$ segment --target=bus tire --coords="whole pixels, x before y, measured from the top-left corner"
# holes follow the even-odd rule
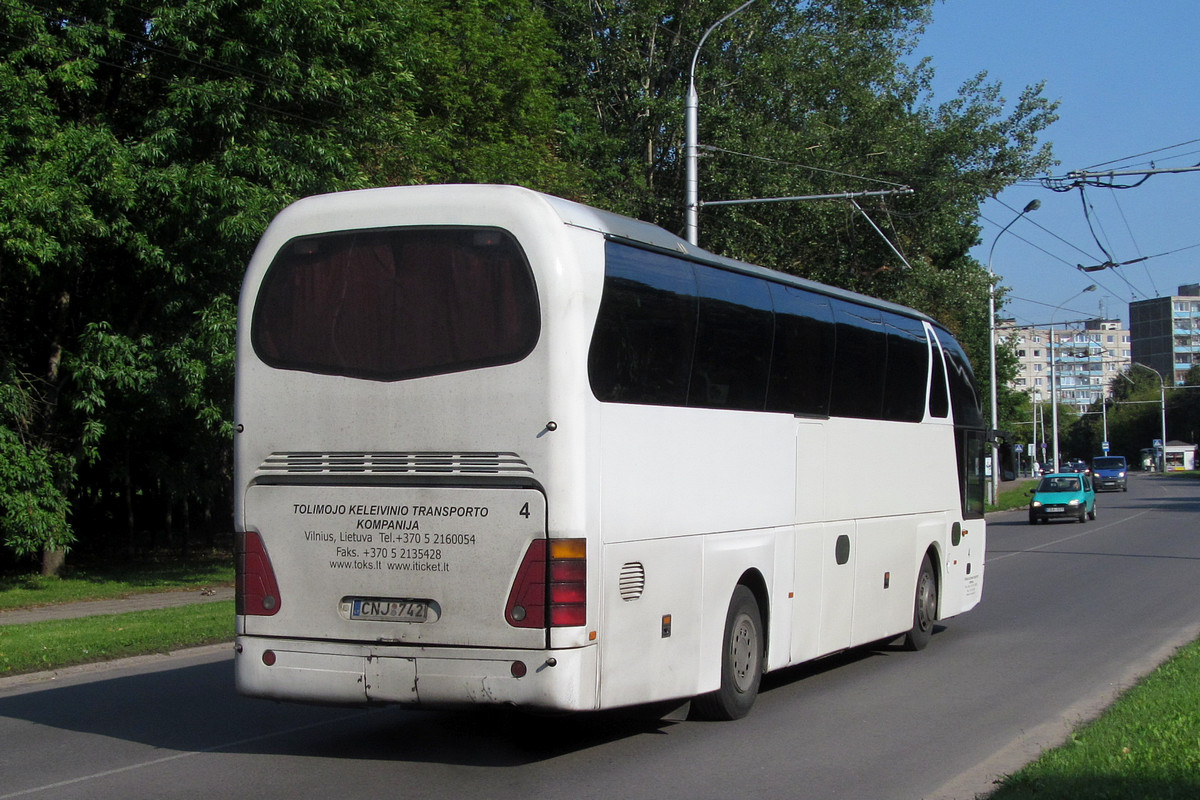
[[[739,585],[735,588],[727,614],[722,641],[720,689],[696,698],[692,706],[700,718],[714,720],[732,720],[741,718],[748,714],[755,701],[761,681],[764,650],[764,637],[760,609],[753,593],[745,586]]]
[[[934,622],[937,616],[938,598],[938,586],[931,559],[927,553],[922,562],[916,585],[912,628],[905,634],[904,649],[911,651],[918,651],[924,649],[931,639]]]

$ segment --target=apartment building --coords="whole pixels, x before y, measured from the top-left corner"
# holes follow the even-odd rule
[[[1169,385],[1183,385],[1191,367],[1200,363],[1200,283],[1180,286],[1176,295],[1133,302],[1129,305],[1133,360],[1157,371]]]
[[[997,328],[997,340],[1011,343],[1018,357],[1018,371],[1011,388],[1030,393],[1035,402],[1050,402],[1052,374],[1056,385],[1059,402],[1084,411],[1099,398],[1110,394],[1109,384],[1117,373],[1129,367],[1132,359],[1131,334],[1118,320],[1092,319],[1053,326],[1053,344],[1051,340],[1051,326],[1020,326],[1010,321],[1001,321]]]

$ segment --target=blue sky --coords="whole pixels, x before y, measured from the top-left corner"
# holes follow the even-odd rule
[[[1059,118],[1044,134],[1059,162],[1052,175],[1063,176],[1069,172],[1179,167],[1200,164],[1200,3],[1196,0],[1101,0],[1097,1],[945,0],[934,7],[932,20],[914,55],[930,57],[935,70],[934,103],[951,99],[963,82],[982,70],[1000,84],[1011,105],[1025,86],[1045,81],[1044,97],[1060,101]],[[1026,325],[1062,322],[1104,315],[1127,322],[1130,300],[1175,294],[1180,284],[1200,282],[1200,172],[1155,175],[1136,189],[1087,188],[1084,195],[1096,235],[1115,263],[1150,256],[1141,263],[1085,274],[1076,268],[1108,260],[1089,228],[1078,189],[1058,194],[1035,181],[1019,183],[982,205],[982,244],[972,252],[984,264],[995,240],[993,267],[1011,297],[1000,313]],[[1027,215],[996,240],[997,234],[1033,199],[1041,200],[1041,208]],[[1075,296],[1092,282],[1097,290]]]

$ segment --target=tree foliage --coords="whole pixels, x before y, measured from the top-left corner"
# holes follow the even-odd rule
[[[0,33],[0,451],[0,536],[13,552],[62,551],[73,539],[138,547],[137,532],[197,518],[227,528],[235,298],[244,264],[269,218],[302,195],[380,184],[448,182],[516,182],[682,229],[683,99],[693,55],[701,100],[702,198],[715,199],[803,195],[911,186],[914,193],[867,199],[705,208],[700,243],[714,251],[917,306],[948,325],[980,365],[986,364],[986,272],[970,258],[979,200],[1050,163],[1039,138],[1055,109],[1033,86],[1010,105],[982,75],[941,106],[929,101],[932,65],[907,62],[932,0],[839,0],[804,4],[758,1],[727,21],[696,51],[703,32],[737,4],[712,0],[411,0],[166,0],[155,5],[118,0],[6,0]]]

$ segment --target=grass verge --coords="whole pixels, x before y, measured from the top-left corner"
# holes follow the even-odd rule
[[[999,511],[1028,506],[1029,500],[1027,491],[1036,485],[1037,479],[1018,480],[1012,487],[999,491],[996,505],[987,504],[986,511]]]
[[[1067,744],[1044,753],[1037,761],[999,782],[1000,788],[989,796],[989,800],[1072,800],[1079,798],[1103,798],[1107,800],[1132,800],[1200,797],[1200,642],[1191,643],[1124,695],[1105,714],[1075,732]]]
[[[0,676],[12,675],[151,653],[159,653],[233,639],[234,609],[232,600],[171,608],[69,619],[0,626]]]
[[[0,610],[24,608],[88,600],[120,598],[134,594],[232,585],[234,578],[233,559],[231,553],[218,551],[184,561],[172,558],[152,559],[131,563],[83,565],[70,565],[62,577],[44,577],[34,573],[0,575]]]

